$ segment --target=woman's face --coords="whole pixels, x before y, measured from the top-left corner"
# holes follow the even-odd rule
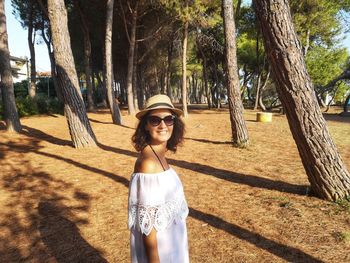
[[[164,109],[157,109],[159,110],[155,110],[151,111],[147,118],[146,126],[145,129],[149,132],[152,144],[157,144],[166,143],[171,137],[173,130],[174,124],[174,119],[172,118],[174,115],[170,110]],[[163,119],[164,120],[159,121],[161,120],[159,118]]]

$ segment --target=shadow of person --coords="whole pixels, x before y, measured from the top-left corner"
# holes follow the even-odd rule
[[[81,235],[78,227],[73,222],[61,215],[62,209],[48,202],[39,202],[38,209],[39,215],[41,216],[39,226],[40,235],[43,242],[49,250],[51,255],[56,259],[58,263],[75,262],[107,263],[108,261],[101,256],[101,252],[91,246]]]

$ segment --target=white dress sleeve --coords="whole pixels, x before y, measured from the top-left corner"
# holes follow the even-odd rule
[[[146,235],[149,235],[153,228],[157,231],[161,231],[165,229],[173,222],[179,220],[185,220],[188,215],[188,207],[185,198],[181,182],[176,173],[171,167],[170,169],[163,172],[154,174],[134,173],[131,178],[129,188],[129,198],[128,221],[128,225],[129,229],[135,228],[142,233]]]

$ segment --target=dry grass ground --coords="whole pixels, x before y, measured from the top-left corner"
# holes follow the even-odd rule
[[[230,125],[227,111],[192,110],[187,122],[186,141],[177,154],[168,155],[169,163],[181,177],[190,209],[188,227],[191,262],[350,262],[350,207],[346,204],[336,204],[308,196],[308,181],[300,160],[285,117],[281,115],[274,115],[272,123],[255,123],[255,112],[249,110],[245,114],[252,145],[246,150],[233,148],[230,144]],[[129,262],[129,233],[127,227],[127,202],[128,184],[136,155],[129,141],[136,123],[135,118],[124,116],[125,127],[112,125],[108,112],[101,111],[88,115],[101,147],[78,151],[71,147],[66,121],[63,116],[44,116],[21,119],[25,131],[19,135],[6,133],[2,125],[0,132],[0,262]],[[327,113],[326,118],[332,135],[346,164],[350,169],[350,119]]]

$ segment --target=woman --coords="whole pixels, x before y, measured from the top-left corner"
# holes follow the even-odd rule
[[[184,133],[184,125],[180,118],[182,111],[174,107],[167,95],[157,95],[150,98],[146,103],[145,109],[137,113],[136,117],[140,120],[132,139],[134,146],[140,154],[135,164],[134,172],[131,178],[129,188],[129,228],[131,232],[130,240],[131,250],[131,258],[133,263],[171,263],[184,263],[189,262],[186,220],[188,209],[181,182],[175,171],[168,165],[165,155],[168,150],[176,152],[178,144],[182,142]]]

